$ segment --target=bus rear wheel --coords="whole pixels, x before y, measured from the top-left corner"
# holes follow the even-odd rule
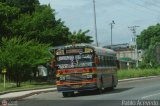
[[[114,90],[116,86],[115,87],[114,76],[112,76],[112,83],[111,90]]]
[[[97,92],[98,94],[102,94],[104,90],[103,81],[101,76],[100,83],[100,85],[97,90]]]
[[[62,92],[64,98],[65,97],[70,97],[74,96],[74,92]]]

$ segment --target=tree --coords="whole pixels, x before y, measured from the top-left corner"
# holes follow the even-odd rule
[[[13,20],[18,18],[19,14],[19,9],[14,7],[11,7],[5,4],[6,3],[1,3],[0,1],[0,19],[1,17],[0,24],[0,33],[1,31],[0,35],[0,39],[3,37],[10,37],[12,33],[12,31],[9,26],[9,25]]]
[[[158,25],[148,27],[148,28],[141,32],[142,33],[138,36],[137,40],[137,44],[139,49],[149,49],[150,44],[151,45],[155,45],[157,43],[155,42],[160,42],[160,24],[156,24]]]
[[[75,42],[78,43],[91,43],[94,41],[90,39],[92,39],[92,37],[90,36],[85,35],[90,31],[88,30],[87,30],[83,32],[82,31],[82,30],[77,31],[79,32],[73,32],[73,34],[69,36],[69,43]]]
[[[21,82],[24,81],[28,80],[29,79],[25,77],[27,76],[30,76],[32,72],[32,70],[30,70],[34,67],[37,67],[37,65],[46,63],[46,62],[50,57],[49,53],[47,49],[50,46],[47,44],[40,44],[39,42],[32,40],[29,41],[25,38],[19,37],[15,37],[10,39],[7,38],[3,38],[1,43],[0,52],[0,60],[1,60],[0,64],[1,68],[4,67],[11,70],[10,71],[11,79],[16,82],[17,86],[18,87],[19,87]]]
[[[55,15],[55,11],[50,8],[52,7],[45,5],[41,5],[43,6],[37,6],[36,8],[36,12],[31,15],[27,14],[21,15],[21,17],[17,20],[13,21],[12,25],[12,29],[15,36],[16,35],[23,36],[29,39],[36,39],[43,43],[49,43],[55,46],[60,45],[66,44],[68,41],[68,35],[71,34],[69,30],[70,29],[63,24],[65,23],[61,21],[61,19],[56,20]]]
[[[156,24],[158,25],[151,26],[146,29],[143,31],[141,33],[138,37],[137,40],[137,44],[139,49],[141,49],[145,50],[145,53],[143,57],[142,67],[157,67],[156,57],[154,52],[155,46],[159,41],[160,43],[160,24]]]
[[[0,0],[0,2],[5,3],[10,6],[12,7],[16,7],[20,9],[20,13],[27,14],[25,13],[32,14],[35,10],[35,6],[39,4],[39,0]]]
[[[93,37],[85,35],[90,31],[88,30],[84,31],[80,30],[77,32],[75,32],[71,33],[69,29],[64,23],[61,19],[56,19],[55,17],[56,13],[54,9],[51,9],[50,5],[39,5],[37,2],[37,0],[2,0],[0,3],[1,3],[0,7],[2,7],[0,10],[4,11],[0,14],[2,17],[2,22],[0,25],[0,29],[2,33],[1,37],[5,36],[6,37],[10,37],[19,36],[24,37],[31,40],[32,39],[37,40],[42,43],[49,43],[53,46],[63,45],[72,43],[73,39],[76,40],[77,43],[90,43],[94,41],[90,39]],[[24,6],[28,5],[29,2],[33,2],[31,3],[34,4],[34,11],[28,12],[22,11],[21,5],[22,7],[24,3],[25,4]]]

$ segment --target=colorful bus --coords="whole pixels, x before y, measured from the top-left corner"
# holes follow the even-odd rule
[[[114,89],[116,86],[118,82],[117,75],[117,62],[116,53],[112,50],[104,48],[98,47],[88,44],[73,44],[75,45],[61,46],[55,47],[50,49],[50,51],[54,56],[54,58],[52,62],[52,68],[56,68],[56,74],[57,82],[56,80],[57,90],[62,93],[64,97],[73,96],[75,92],[79,92],[88,90],[92,90],[96,91],[101,92],[106,88],[110,88]]]

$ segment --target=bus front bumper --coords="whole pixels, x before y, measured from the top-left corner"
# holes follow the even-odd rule
[[[57,91],[60,92],[66,92],[79,91],[83,91],[96,90],[97,88],[97,84],[95,83],[90,83],[88,84],[82,85],[78,84],[70,85],[63,85],[57,86]]]

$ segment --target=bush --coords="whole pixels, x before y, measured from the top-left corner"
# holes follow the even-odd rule
[[[144,77],[151,76],[160,75],[160,68],[153,68],[151,69],[136,69],[138,70],[134,69],[126,70],[122,70],[118,71],[118,78],[120,79],[131,78],[140,77]]]
[[[0,74],[0,83],[3,82],[3,76],[4,75]]]

